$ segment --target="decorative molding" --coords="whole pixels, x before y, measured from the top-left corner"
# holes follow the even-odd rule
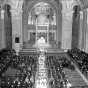
[[[24,0],[10,0],[10,4],[12,9],[22,9],[23,1]]]
[[[76,2],[75,0],[63,0],[61,1],[63,10],[69,11],[73,10],[73,7],[78,4]]]
[[[12,15],[13,16],[17,17],[22,15],[23,11],[18,9],[11,9],[10,11]]]
[[[68,17],[72,18],[73,11],[73,7],[77,4],[76,3],[74,0],[63,0],[61,1],[62,5],[62,15],[66,17],[66,18],[70,18]]]
[[[12,15],[14,16],[18,16],[22,15],[23,11],[22,10],[23,0],[10,0],[11,10]]]

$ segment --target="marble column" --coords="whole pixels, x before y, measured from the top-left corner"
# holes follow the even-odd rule
[[[73,9],[72,2],[68,1],[67,3],[65,0],[62,0],[62,49],[71,49],[72,37],[72,23]]]
[[[22,42],[23,44],[22,37],[22,9],[11,9],[12,17],[12,40],[13,38],[12,42],[12,46],[14,50],[15,48],[15,37],[19,37],[20,48],[22,48]]]

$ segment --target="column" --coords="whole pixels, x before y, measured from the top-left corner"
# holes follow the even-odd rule
[[[4,20],[4,24],[5,34],[6,38],[5,36],[6,48],[7,48],[11,49],[12,47],[12,24],[11,20],[12,22],[11,15],[10,9],[11,9],[10,5],[7,4],[3,7],[5,8],[5,12],[4,17],[5,15]]]
[[[2,49],[2,27],[1,16],[1,8],[0,10],[0,49]]]
[[[22,38],[22,9],[11,9],[12,17],[12,41],[13,39],[12,44],[13,50],[15,47],[15,37],[19,37],[20,48],[22,48],[23,43]]]
[[[83,39],[82,44],[82,49],[83,51],[87,51],[87,43],[86,39],[88,38],[87,35],[87,9],[84,9],[83,12],[83,25],[82,36],[83,34],[82,41]]]
[[[79,44],[79,33],[80,29],[79,31],[80,27],[80,7],[78,5],[74,6],[74,8],[73,19],[72,17],[73,21],[72,26],[72,48],[75,49],[73,48],[78,48]]]
[[[88,54],[88,8],[87,11],[87,26],[85,34],[86,32],[86,49],[85,50]]]
[[[71,49],[72,35],[72,23],[73,9],[73,5],[71,4],[73,4],[72,0],[67,1],[69,0],[65,1],[67,0],[62,0],[62,49]]]
[[[79,35],[79,49],[82,50],[83,49],[82,45],[82,41],[84,40],[82,40],[83,34],[82,36],[83,26],[83,11],[80,11],[80,22]]]
[[[0,19],[0,24],[1,28],[0,26],[0,31],[1,35],[0,33],[1,37],[0,35],[1,39],[1,45],[0,49],[1,49],[6,47],[5,40],[5,36],[4,23],[4,12],[6,12],[2,9],[1,8]]]

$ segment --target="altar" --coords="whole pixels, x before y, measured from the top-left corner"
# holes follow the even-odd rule
[[[51,7],[52,6],[47,3],[41,2],[35,5],[34,6],[29,13],[28,20],[27,29],[23,32],[25,32],[25,35],[24,36],[26,40],[24,40],[24,45],[23,43],[24,47],[25,48],[31,47],[32,48],[35,43],[39,38],[44,37],[45,41],[51,45],[53,47],[58,45],[56,45],[57,43],[57,31],[56,18],[56,14],[55,10]]]
[[[56,30],[50,30],[49,33],[49,37],[48,35],[50,42],[52,40],[56,40]],[[31,36],[34,35],[34,42],[36,38],[36,37],[35,33],[36,35],[36,31],[30,30],[28,30],[28,41],[32,40],[31,39]],[[47,30],[38,30],[37,33],[38,33],[38,37],[42,36],[47,40],[46,38],[47,34]],[[51,35],[52,35],[52,36],[51,37]],[[32,36],[32,38],[33,38],[33,37]]]

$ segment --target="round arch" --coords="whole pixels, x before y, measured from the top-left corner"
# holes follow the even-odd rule
[[[55,10],[56,13],[56,19],[58,19],[56,21],[57,26],[56,26],[57,32],[56,32],[56,40],[58,41],[56,43],[57,43],[57,45],[59,44],[59,48],[61,44],[61,40],[62,40],[62,13],[61,14],[62,6],[60,2],[57,3],[56,1],[49,1],[49,0],[44,0],[44,1],[41,0],[38,0],[38,1],[29,1],[29,2],[26,1],[23,3],[23,7],[22,8],[23,8],[23,27],[22,27],[23,28],[23,35],[25,35],[23,38],[23,40],[26,40],[24,42],[27,41],[26,36],[25,34],[27,33],[24,32],[27,30],[28,27],[27,25],[27,22],[28,22],[28,16],[30,15],[28,14],[33,7],[34,5],[38,4],[39,2],[43,2],[49,4],[51,7],[53,7],[54,10]],[[24,33],[25,33],[25,34]]]

